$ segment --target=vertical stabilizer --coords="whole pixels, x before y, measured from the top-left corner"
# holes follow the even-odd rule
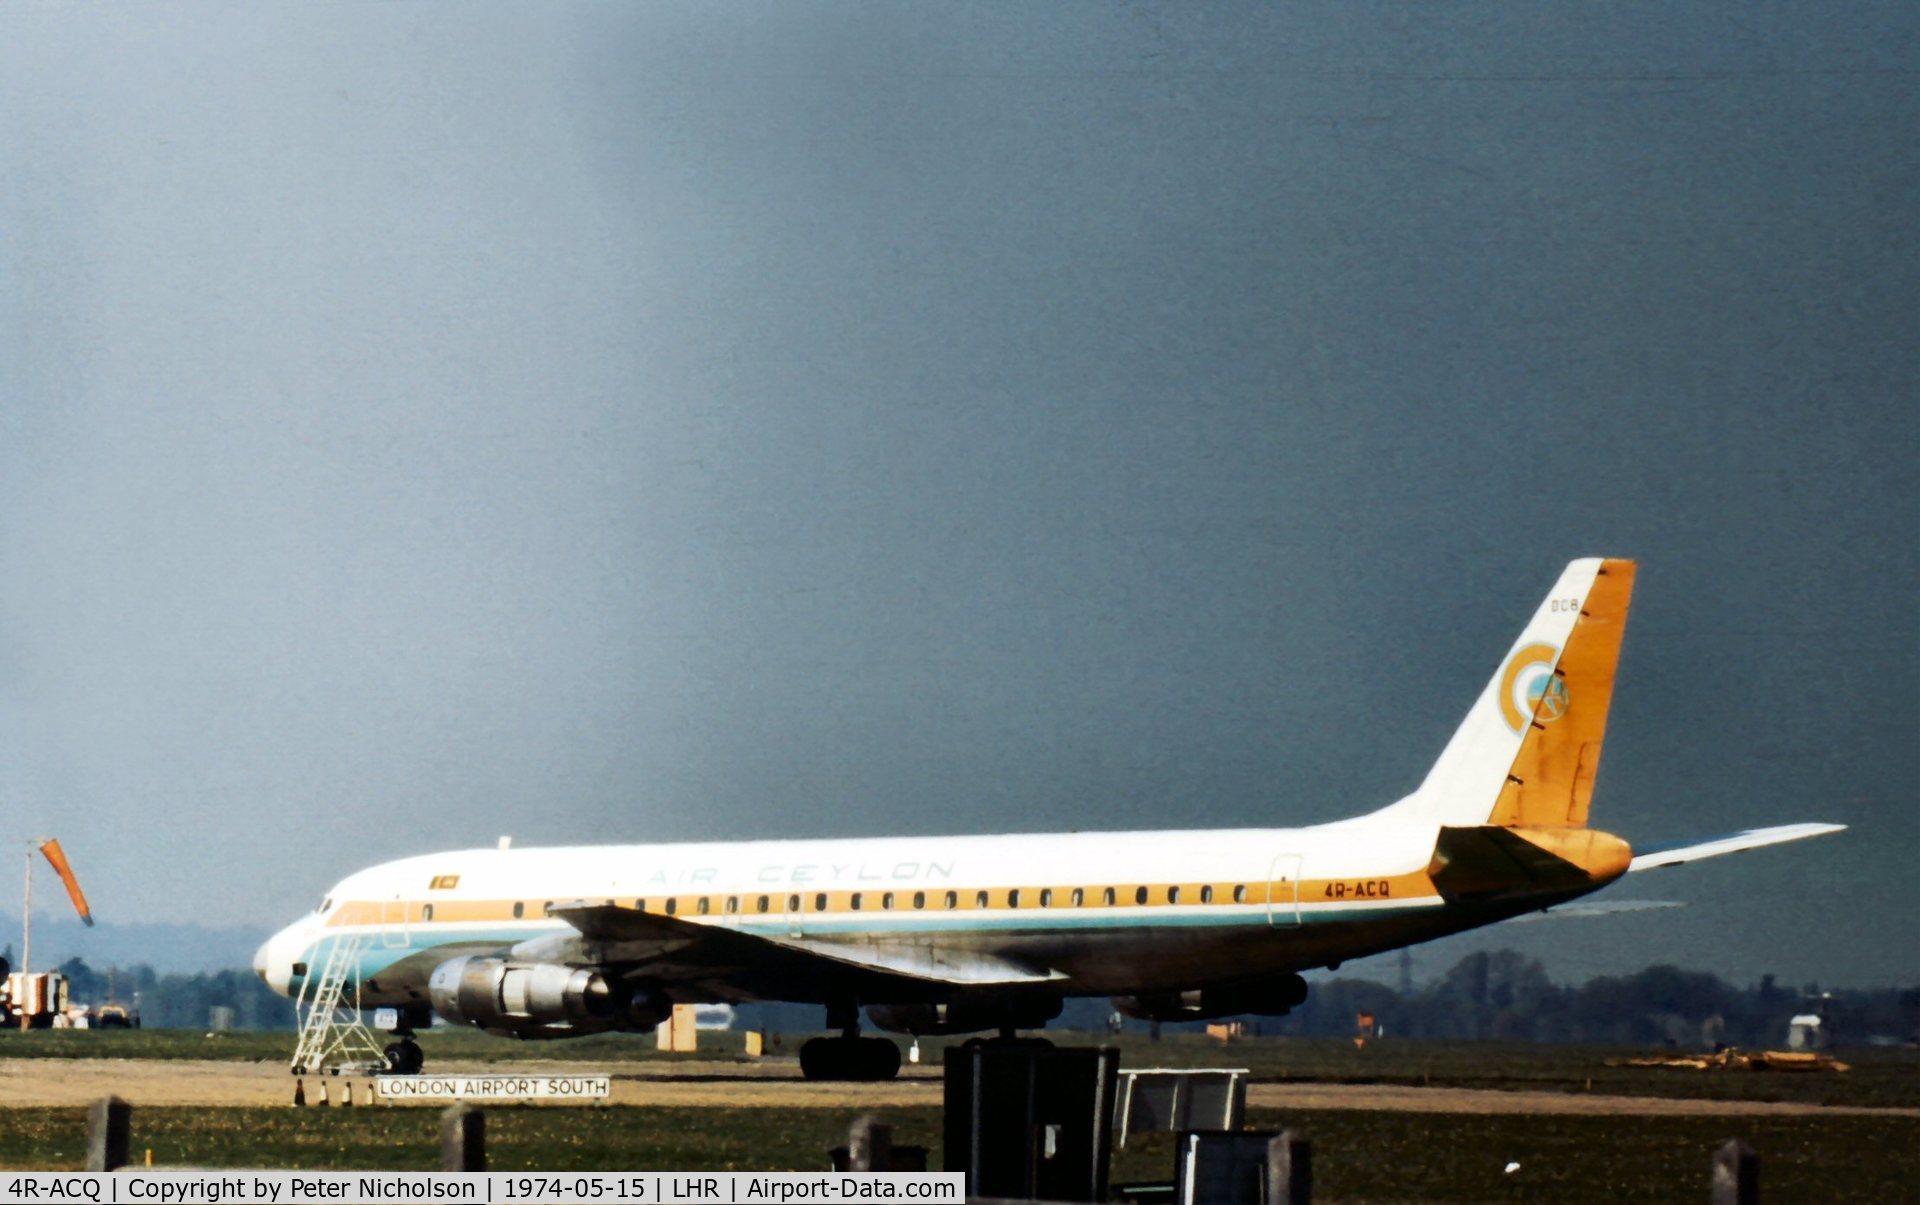
[[[1604,561],[1580,610],[1580,616],[1553,672],[1554,680],[1529,717],[1527,730],[1488,822],[1495,825],[1533,827],[1586,827],[1636,567],[1632,561]]]
[[[1586,558],[1570,563],[1507,653],[1417,792],[1387,810],[1393,817],[1457,826],[1494,824],[1578,827],[1585,823],[1634,571],[1633,561]]]

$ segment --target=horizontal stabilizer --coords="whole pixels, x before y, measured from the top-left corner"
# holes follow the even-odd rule
[[[1619,900],[1615,901],[1584,901],[1523,914],[1509,919],[1508,923],[1513,923],[1564,918],[1580,918],[1684,907],[1683,902],[1654,900]]]
[[[1441,827],[1427,873],[1446,898],[1590,889],[1623,873],[1631,853],[1625,842],[1609,834],[1589,829],[1530,829],[1492,825],[1469,827]]]
[[[1848,826],[1830,823],[1809,822],[1749,830],[1711,838],[1696,839],[1643,849],[1636,853],[1628,869],[1633,872],[1659,867],[1677,865],[1696,860],[1843,831]]]

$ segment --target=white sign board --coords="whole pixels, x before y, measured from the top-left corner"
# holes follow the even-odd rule
[[[610,1093],[610,1076],[602,1074],[582,1075],[443,1075],[377,1076],[374,1081],[378,1098],[385,1101],[522,1100],[594,1100],[607,1098]]]

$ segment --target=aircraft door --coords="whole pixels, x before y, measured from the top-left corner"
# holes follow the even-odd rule
[[[382,945],[390,949],[406,948],[410,943],[410,936],[407,903],[398,892],[390,898],[382,901],[380,911],[380,930]]]
[[[788,884],[786,892],[781,900],[787,936],[796,938],[802,936],[803,915],[807,896],[792,884]]]
[[[1270,924],[1275,927],[1294,927],[1299,925],[1299,884],[1302,858],[1301,854],[1279,854],[1272,859],[1268,872],[1268,907]]]

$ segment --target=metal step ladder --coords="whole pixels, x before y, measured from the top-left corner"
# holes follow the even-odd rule
[[[363,1022],[359,1004],[360,958],[363,938],[357,935],[336,940],[318,978],[307,977],[295,1006],[300,1019],[299,1040],[290,1066],[295,1075],[385,1070],[384,1047]],[[353,987],[349,1002],[346,986],[351,977]]]

